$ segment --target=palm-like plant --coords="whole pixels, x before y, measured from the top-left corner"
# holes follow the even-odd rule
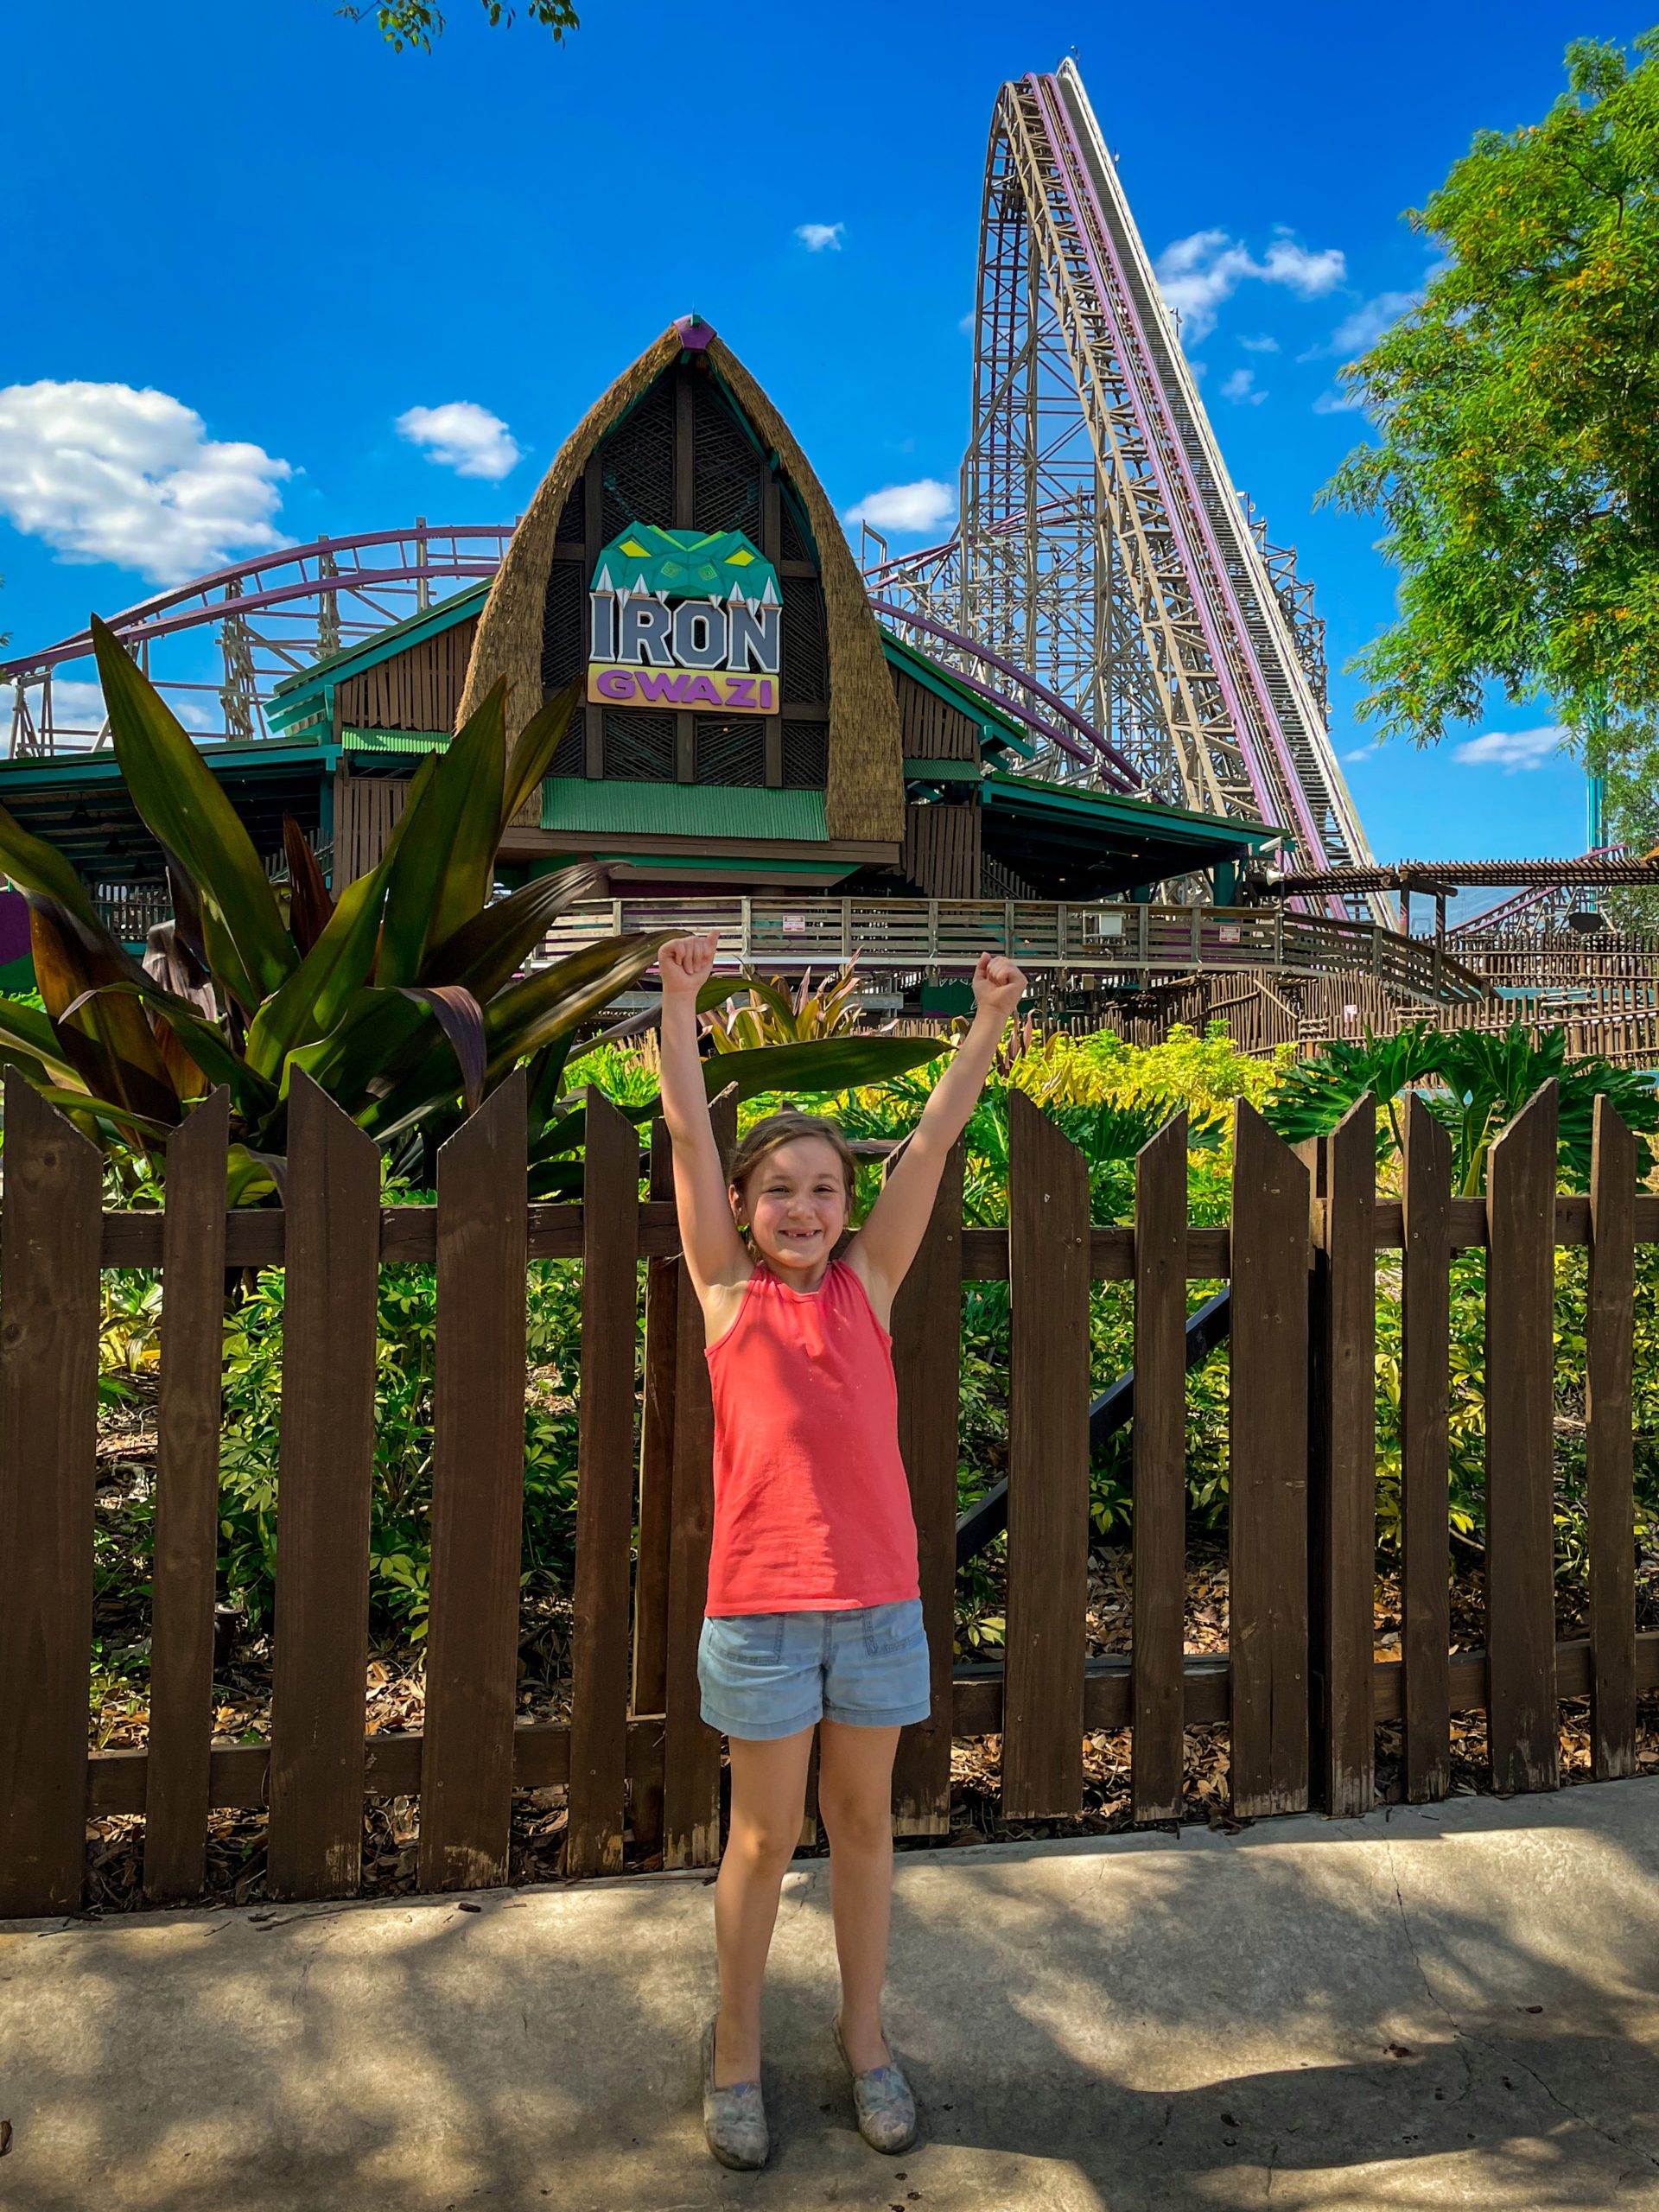
[[[111,936],[69,861],[0,808],[0,868],[27,896],[41,1007],[0,998],[0,1054],[118,1161],[137,1156],[153,1173],[191,1107],[219,1084],[231,1092],[233,1138],[228,1195],[232,1205],[267,1194],[280,1183],[292,1074],[302,1069],[388,1152],[396,1170],[429,1185],[436,1145],[518,1066],[528,1071],[531,1195],[559,1196],[580,1187],[584,1100],[566,1094],[566,1066],[580,1027],[652,967],[667,931],[605,938],[528,973],[524,965],[561,909],[593,892],[593,870],[580,863],[494,900],[494,857],[507,824],[545,774],[576,702],[574,685],[544,705],[507,755],[499,684],[445,750],[423,760],[381,863],[333,895],[296,826],[286,824],[287,896],[272,887],[243,823],[194,745],[106,625],[92,628],[117,760],[135,805],[165,855],[175,911],[162,976],[150,974]],[[875,1081],[933,1055],[936,1040],[849,1039],[748,1053],[715,1076],[748,1092],[781,1080],[816,1088]]]
[[[1384,1039],[1370,1035],[1360,1046],[1337,1040],[1287,1071],[1264,1111],[1272,1126],[1289,1142],[1330,1133],[1357,1099],[1370,1092],[1385,1111],[1379,1123],[1379,1147],[1403,1150],[1402,1096],[1414,1090],[1452,1136],[1454,1187],[1464,1196],[1478,1195],[1484,1187],[1487,1159],[1493,1141],[1543,1084],[1553,1079],[1559,1086],[1560,1170],[1574,1188],[1587,1187],[1595,1096],[1605,1094],[1638,1137],[1642,1174],[1652,1163],[1646,1137],[1659,1128],[1659,1097],[1649,1077],[1615,1066],[1599,1056],[1569,1058],[1564,1031],[1535,1032],[1518,1021],[1500,1034],[1465,1028],[1439,1031],[1420,1023]]]
[[[783,978],[775,976],[768,981],[749,973],[734,981],[724,979],[704,1011],[705,1024],[714,1051],[720,1055],[763,1046],[810,1042],[859,1033],[861,998],[855,974],[855,958],[814,988],[809,969],[791,988]],[[722,1011],[720,1001],[747,991],[748,1005]]]

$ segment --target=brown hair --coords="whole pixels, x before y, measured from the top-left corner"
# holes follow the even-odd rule
[[[856,1162],[846,1135],[837,1123],[825,1117],[794,1109],[785,1109],[762,1118],[741,1139],[734,1151],[728,1173],[729,1184],[742,1195],[747,1180],[767,1155],[786,1144],[804,1138],[820,1138],[835,1150],[842,1169],[849,1216],[857,1198]]]

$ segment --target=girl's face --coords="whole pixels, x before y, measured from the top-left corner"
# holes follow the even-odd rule
[[[847,1225],[849,1202],[842,1161],[833,1146],[821,1137],[802,1137],[783,1143],[766,1154],[747,1177],[744,1189],[731,1192],[734,1216],[740,1228],[747,1225],[760,1255],[779,1274],[814,1279],[826,1268],[836,1245]]]

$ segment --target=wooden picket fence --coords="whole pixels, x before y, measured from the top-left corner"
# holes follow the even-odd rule
[[[568,1785],[567,1871],[598,1874],[622,1866],[624,1826],[671,1867],[712,1864],[719,1850],[720,1742],[700,1721],[696,1669],[711,1522],[711,1421],[701,1321],[678,1256],[666,1151],[658,1141],[642,1202],[636,1129],[597,1096],[588,1104],[585,1202],[526,1206],[523,1087],[510,1082],[442,1147],[435,1207],[382,1209],[374,1146],[302,1077],[295,1083],[286,1207],[226,1213],[226,1097],[200,1107],[170,1148],[165,1213],[104,1213],[96,1151],[15,1076],[7,1077],[0,1274],[0,1916],[72,1911],[80,1900],[88,1815],[144,1814],[146,1891],[157,1900],[200,1894],[210,1807],[269,1807],[269,1887],[296,1898],[358,1890],[365,1792],[419,1796],[419,1885],[429,1891],[505,1883],[513,1789]],[[1637,1190],[1634,1140],[1601,1100],[1590,1193],[1555,1195],[1556,1098],[1547,1087],[1495,1143],[1486,1198],[1453,1198],[1446,1132],[1413,1101],[1401,1199],[1378,1197],[1370,1101],[1320,1143],[1293,1151],[1241,1102],[1230,1225],[1188,1224],[1185,1127],[1177,1117],[1141,1154],[1133,1228],[1091,1225],[1084,1160],[1027,1097],[1012,1098],[1009,1226],[963,1228],[958,1159],[893,1318],[902,1442],[918,1525],[935,1713],[901,1740],[893,1803],[899,1833],[947,1832],[952,1736],[1001,1735],[1002,1805],[1008,1816],[1067,1815],[1081,1808],[1084,1731],[1132,1727],[1135,1816],[1179,1815],[1185,1726],[1225,1723],[1236,1814],[1363,1811],[1373,1800],[1376,1722],[1402,1722],[1408,1794],[1431,1800],[1448,1789],[1451,1715],[1484,1709],[1498,1789],[1549,1789],[1559,1780],[1558,1699],[1590,1695],[1596,1774],[1634,1770],[1638,1688],[1659,1683],[1659,1637],[1635,1629],[1630,1409],[1635,1245],[1659,1239],[1659,1199]],[[88,1752],[99,1268],[159,1266],[164,1274],[149,1738],[144,1750]],[[215,1743],[210,1734],[225,1269],[286,1267],[272,1718],[269,1744]],[[423,1729],[365,1736],[377,1271],[415,1260],[438,1275],[430,1613]],[[584,1265],[572,1707],[569,1725],[516,1719],[527,1261],[561,1255]],[[1010,1284],[1007,1666],[952,1665],[961,1284],[1002,1277]],[[1212,1277],[1230,1282],[1230,1650],[1217,1658],[1183,1652],[1185,1287]],[[1135,1285],[1133,1656],[1087,1655],[1089,1285],[1107,1277]],[[1485,1649],[1450,1650],[1447,1510],[1449,1266],[1469,1246],[1487,1249],[1488,1573]],[[1589,1638],[1557,1643],[1553,1567],[1553,1250],[1587,1243]],[[1403,1249],[1403,1637],[1398,1664],[1374,1657],[1376,1262]],[[635,1399],[637,1262],[647,1262],[644,1404]]]

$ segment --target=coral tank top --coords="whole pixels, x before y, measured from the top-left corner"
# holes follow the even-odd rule
[[[816,1293],[792,1290],[763,1265],[751,1277],[736,1320],[707,1351],[715,1416],[714,1474],[715,1509],[707,1608],[709,1616],[860,1608],[919,1596],[916,1529],[898,1440],[896,1388],[889,1336],[877,1320],[862,1283],[849,1266],[833,1261]]]

